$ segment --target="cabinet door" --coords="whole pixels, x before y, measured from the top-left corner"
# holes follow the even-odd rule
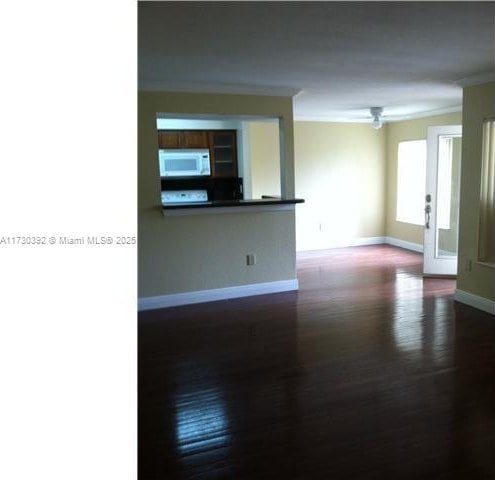
[[[197,131],[192,130],[190,131],[183,131],[183,143],[181,146],[185,148],[208,148],[208,139],[206,131],[197,130]]]
[[[159,148],[177,148],[181,147],[181,143],[182,131],[162,130],[158,132],[159,144]]]
[[[210,155],[211,159],[212,177],[237,177],[237,165],[236,134],[235,130],[220,130],[218,131],[210,131],[209,135]]]

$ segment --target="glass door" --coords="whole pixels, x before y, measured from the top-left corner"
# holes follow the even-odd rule
[[[462,128],[459,124],[450,126],[429,127],[427,137],[427,156],[426,179],[424,244],[424,262],[423,273],[428,276],[456,276],[457,270],[459,204],[461,159]]]

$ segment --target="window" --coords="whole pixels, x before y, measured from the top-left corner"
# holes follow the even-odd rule
[[[397,209],[396,220],[402,222],[419,225],[424,225],[424,205],[426,173],[426,140],[411,141],[399,142],[398,149],[397,199]]]
[[[437,190],[437,228],[445,230],[450,230],[452,190],[452,173],[454,137],[450,136],[440,136],[438,146],[438,167]]]
[[[482,169],[481,176],[480,220],[479,231],[479,260],[488,263],[495,263],[495,119],[490,119],[483,123]]]

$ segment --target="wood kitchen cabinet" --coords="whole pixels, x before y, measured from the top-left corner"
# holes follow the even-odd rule
[[[185,148],[208,148],[208,140],[206,131],[183,131],[183,142],[182,146]]]
[[[163,149],[168,148],[179,148],[180,146],[179,133],[175,131],[158,131],[158,138],[159,148]]]
[[[202,130],[159,130],[158,132],[159,148],[209,148],[207,131]]]
[[[160,149],[193,148],[208,148],[210,153],[211,177],[215,178],[238,177],[237,148],[237,134],[236,130],[158,130],[158,141]]]
[[[237,177],[238,173],[237,162],[237,148],[236,130],[217,130],[215,131],[209,131],[208,136],[210,155],[211,173],[212,177]]]

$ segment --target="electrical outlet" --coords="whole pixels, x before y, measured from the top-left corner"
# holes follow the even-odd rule
[[[246,264],[249,266],[255,265],[257,260],[256,255],[257,254],[252,253],[246,255]]]

